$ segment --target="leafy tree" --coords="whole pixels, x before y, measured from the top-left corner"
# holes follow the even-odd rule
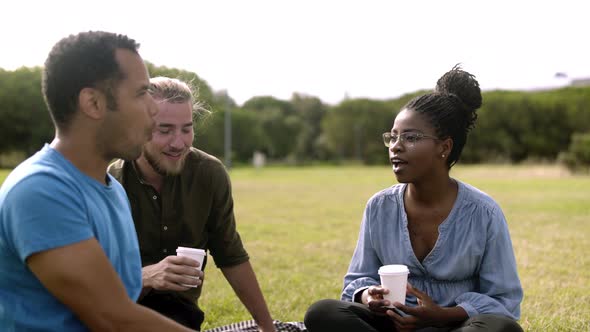
[[[590,132],[585,133],[573,133],[571,141],[568,150],[559,155],[559,160],[566,165],[567,168],[574,172],[581,172],[590,173]]]
[[[0,142],[0,152],[21,151],[29,155],[40,149],[43,143],[51,141],[54,135],[54,131],[52,123],[41,93],[41,67],[30,68],[22,67],[14,71],[8,71],[0,70],[0,130],[3,138]]]
[[[322,129],[325,136],[323,139],[328,149],[339,159],[352,159],[361,161],[365,163],[377,163],[387,160],[387,156],[385,148],[382,143],[381,134],[386,131],[390,130],[394,114],[399,110],[392,110],[387,102],[367,99],[349,99],[330,109],[328,111],[322,122]]]
[[[165,77],[176,78],[189,83],[196,91],[198,95],[198,100],[202,101],[209,108],[214,108],[218,106],[216,102],[219,100],[214,94],[211,88],[206,81],[202,80],[196,73],[184,70],[162,66],[158,66],[146,61],[146,65],[149,71],[150,77],[165,76]]]
[[[295,112],[301,123],[301,127],[293,143],[295,145],[293,151],[295,159],[299,162],[304,162],[310,160],[322,159],[325,154],[320,150],[321,146],[318,141],[321,134],[321,122],[326,112],[327,108],[319,98],[293,93],[291,100],[291,105]]]
[[[232,118],[233,157],[239,162],[247,162],[256,150],[265,152],[271,159],[304,162],[312,160],[359,160],[365,163],[385,162],[386,158],[380,135],[391,128],[395,114],[412,98],[429,91],[419,91],[389,100],[347,99],[335,106],[327,106],[317,97],[295,94],[287,101],[268,96],[253,97],[240,108],[226,92],[213,92],[210,86],[195,73],[179,69],[157,66],[147,63],[151,76],[169,76],[191,82],[199,91],[198,99],[211,111],[210,115],[197,118],[194,145],[218,157],[224,157],[224,132],[225,110],[231,112]],[[483,93],[483,106],[478,112],[479,117],[475,128],[470,135],[462,157],[462,162],[476,162],[503,161],[518,162],[528,159],[555,160],[561,151],[571,150],[575,133],[590,132],[590,87],[567,87],[560,89],[530,92],[512,91],[491,91]],[[54,129],[41,94],[41,67],[28,68],[24,67],[13,71],[0,70],[0,131],[4,137],[0,144],[0,154],[14,152],[30,155],[54,137]]]
[[[260,150],[263,145],[263,136],[260,131],[259,119],[254,113],[238,108],[230,109],[232,124],[231,129],[232,145],[232,160],[236,162],[245,162],[249,161],[255,151]],[[205,125],[200,127],[196,135],[195,142],[195,146],[221,159],[225,157],[224,144],[224,129],[225,115],[224,111],[216,111],[210,117]]]
[[[267,110],[278,110],[286,115],[290,115],[294,113],[293,107],[288,101],[284,101],[271,96],[260,96],[251,98],[244,103],[241,108],[254,111],[261,111],[263,112]]]
[[[295,113],[292,106],[289,102],[277,99],[273,97],[264,96],[262,97],[255,97],[245,102],[242,107],[245,111],[252,112],[259,120],[258,124],[259,126],[258,131],[262,136],[261,146],[256,149],[263,152],[272,159],[279,160],[283,160],[293,153],[296,142],[298,133],[302,127],[301,121]]]

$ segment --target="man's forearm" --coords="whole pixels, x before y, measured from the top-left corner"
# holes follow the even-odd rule
[[[136,304],[128,295],[124,285],[105,254],[101,246],[94,237],[84,241],[32,254],[27,260],[27,265],[39,280],[53,296],[71,310],[90,331],[140,331],[144,332],[153,331],[192,331],[179,324],[149,309]]]
[[[141,292],[138,298],[138,301],[142,299],[152,290],[152,286],[146,272],[146,267],[142,267],[142,287]]]
[[[182,331],[184,332],[195,331],[183,326],[169,318],[162,315],[146,307],[134,303],[134,306],[122,312],[118,313],[118,320],[113,317],[113,321],[118,323],[117,331]]]
[[[238,265],[230,267],[226,267],[221,269],[224,275],[234,290],[239,299],[250,313],[258,325],[265,331],[274,331],[274,327],[271,316],[258,283],[250,262],[245,262]]]

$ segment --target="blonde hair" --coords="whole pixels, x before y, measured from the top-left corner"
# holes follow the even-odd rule
[[[150,92],[153,98],[160,101],[174,103],[183,103],[188,102],[192,105],[193,116],[206,115],[212,113],[205,107],[204,103],[198,100],[198,89],[191,89],[191,86],[187,83],[178,79],[159,76],[150,79]]]

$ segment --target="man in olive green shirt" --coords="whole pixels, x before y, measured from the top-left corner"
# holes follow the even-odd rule
[[[135,161],[116,160],[109,168],[109,172],[122,183],[128,195],[138,236],[143,268],[142,272],[143,290],[138,302],[159,312],[189,327],[199,329],[205,315],[197,306],[202,287],[203,273],[194,269],[195,261],[188,258],[174,255],[176,248],[182,246],[208,250],[239,298],[252,315],[262,331],[275,331],[272,319],[236,227],[233,210],[233,202],[229,177],[222,163],[216,158],[193,147],[193,113],[204,111],[194,98],[191,90],[186,83],[176,79],[157,77],[150,80],[152,95],[160,109],[154,118],[156,124],[152,140],[145,145],[141,156]]]

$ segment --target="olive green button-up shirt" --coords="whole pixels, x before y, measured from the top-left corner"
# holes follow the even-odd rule
[[[123,186],[127,192],[138,237],[142,262],[143,266],[155,264],[169,255],[176,255],[175,249],[179,246],[197,248],[208,250],[218,267],[229,267],[248,261],[248,255],[244,248],[236,228],[233,210],[233,201],[229,177],[223,165],[218,159],[192,147],[180,175],[165,177],[160,194],[150,185],[143,182],[133,162],[118,160],[110,165],[109,171]],[[196,300],[200,294],[201,286],[197,289],[184,292],[189,298]]]

